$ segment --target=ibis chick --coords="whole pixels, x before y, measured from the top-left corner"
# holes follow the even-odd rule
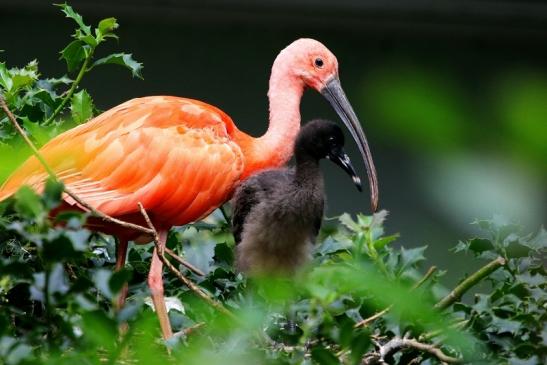
[[[307,261],[313,244],[321,226],[325,202],[324,181],[319,165],[321,159],[326,158],[337,164],[351,176],[355,185],[361,192],[361,183],[344,149],[344,136],[340,128],[334,123],[324,120],[313,120],[301,128],[294,145],[294,154],[297,164],[293,167],[267,170],[252,176],[239,185],[232,200],[233,213],[232,222],[233,233],[237,247],[237,270],[253,274],[268,273],[291,273]]]

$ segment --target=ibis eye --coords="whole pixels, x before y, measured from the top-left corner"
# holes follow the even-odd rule
[[[322,68],[324,65],[324,61],[320,58],[316,58],[314,62],[315,66],[319,68]]]

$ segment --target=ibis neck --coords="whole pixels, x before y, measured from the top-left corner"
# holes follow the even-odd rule
[[[300,128],[301,117],[300,112],[300,104],[304,89],[304,85],[302,81],[297,79],[287,72],[283,72],[281,76],[274,68],[271,77],[268,95],[269,101],[269,126],[267,131],[260,139],[264,150],[269,152],[270,158],[272,157],[280,164],[284,164],[289,160],[293,153],[294,145],[295,140]]]
[[[301,118],[300,113],[300,104],[304,88],[304,83],[283,67],[284,65],[274,64],[271,77],[268,95],[269,101],[269,126],[266,133],[262,136],[251,141],[249,151],[244,151],[246,159],[243,179],[253,173],[264,169],[279,167],[287,163],[293,153],[295,139],[299,131]]]
[[[295,182],[297,186],[306,186],[310,187],[315,186],[322,186],[322,175],[319,164],[319,161],[315,158],[309,155],[296,155],[295,178]]]

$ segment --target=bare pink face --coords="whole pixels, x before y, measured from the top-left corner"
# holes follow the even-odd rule
[[[321,43],[312,39],[299,39],[286,48],[294,55],[292,68],[294,73],[303,80],[306,85],[320,92],[332,78],[338,76],[338,61],[332,52]]]
[[[315,40],[303,38],[295,41],[281,51],[274,64],[273,70],[283,70],[283,72],[288,73],[294,77],[296,82],[300,82],[320,92],[331,79],[338,76],[338,63],[336,57],[321,43]]]

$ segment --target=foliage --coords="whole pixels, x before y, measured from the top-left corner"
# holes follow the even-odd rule
[[[411,287],[423,277],[418,266],[424,259],[425,247],[409,249],[392,247],[393,236],[384,236],[382,228],[385,212],[370,216],[358,215],[356,221],[343,214],[337,224],[324,229],[309,267],[294,277],[247,279],[233,269],[233,241],[225,221],[215,214],[206,223],[174,229],[167,244],[207,274],[201,278],[179,266],[181,271],[236,314],[235,320],[217,312],[169,274],[165,275],[166,295],[171,303],[170,317],[176,332],[204,323],[202,327],[186,335],[182,334],[165,343],[161,342],[157,320],[147,302],[146,274],[152,251],[151,245],[131,246],[126,269],[113,274],[115,245],[111,238],[92,233],[83,228],[84,214],[70,213],[57,217],[65,223],[52,225],[46,213],[59,202],[61,187],[51,181],[41,197],[25,187],[2,206],[0,280],[0,356],[6,364],[45,363],[147,363],[281,363],[359,364],[364,353],[374,352],[374,344],[406,334],[422,340],[440,342],[445,353],[464,357],[470,362],[537,364],[546,356],[545,335],[545,272],[538,256],[547,248],[547,233],[543,229],[536,235],[518,236],[518,227],[495,219],[477,222],[489,235],[460,243],[455,250],[468,251],[486,259],[499,255],[508,258],[508,264],[488,277],[493,289],[476,295],[475,303],[457,302],[444,313],[434,310],[434,303],[447,293],[438,282],[440,274],[433,275],[418,290]],[[396,353],[390,362],[404,364],[419,356],[424,363],[438,363],[434,357],[410,351]],[[128,305],[118,313],[113,310],[112,301],[126,280],[130,285]],[[355,324],[390,305],[391,310],[365,327],[355,328]],[[125,322],[130,326],[126,333],[118,334],[118,327]],[[173,349],[169,357],[164,346]]]
[[[24,187],[12,198],[0,204],[0,364],[219,364],[240,363],[291,364],[360,364],[394,338],[408,336],[427,344],[438,343],[443,353],[470,363],[540,364],[547,357],[546,296],[546,273],[542,265],[547,245],[547,232],[543,229],[532,235],[523,235],[518,226],[499,217],[475,222],[486,234],[459,243],[452,254],[470,254],[478,264],[500,257],[508,262],[488,276],[489,286],[481,287],[473,300],[455,298],[443,312],[434,306],[450,292],[440,284],[443,273],[430,270],[425,277],[422,268],[427,247],[409,248],[394,245],[399,236],[384,234],[385,211],[369,216],[359,215],[354,219],[346,214],[326,223],[315,247],[312,262],[295,276],[247,278],[234,270],[234,241],[226,222],[217,211],[204,222],[174,229],[170,233],[167,245],[204,272],[205,276],[198,276],[181,265],[178,269],[235,314],[233,318],[217,311],[169,273],[165,274],[165,288],[171,322],[178,335],[165,342],[161,340],[158,322],[150,305],[146,277],[153,249],[151,244],[130,246],[127,265],[122,271],[114,273],[115,243],[111,237],[91,232],[83,227],[87,214],[72,212],[61,213],[52,221],[48,213],[60,203],[62,186],[50,180],[41,196]],[[81,77],[93,67],[108,63],[123,64],[138,76],[141,66],[126,54],[115,54],[93,61],[97,45],[114,36],[117,24],[114,18],[103,19],[94,30],[67,4],[60,7],[77,25],[73,41],[60,53],[70,72],[80,70],[74,81],[65,76],[58,79],[40,79],[36,61],[22,69],[8,68],[0,63],[0,84],[9,106],[36,142],[42,142],[68,126],[84,122],[95,114],[91,96],[83,89],[76,92]],[[391,364],[440,363],[435,355],[414,349],[403,349],[386,356],[385,361]],[[120,312],[115,311],[112,303],[126,281],[129,285],[128,303]],[[16,136],[4,117],[0,122],[0,140],[15,146]],[[67,107],[71,111],[63,121],[56,119]],[[59,90],[69,87],[65,94]]]
[[[492,352],[502,358],[509,359],[511,363],[520,363],[535,364],[545,360],[547,353],[547,316],[545,310],[547,306],[546,283],[547,276],[544,265],[547,231],[543,228],[536,234],[522,235],[520,227],[496,215],[492,220],[481,220],[474,223],[489,234],[484,238],[475,238],[458,244],[455,249],[456,252],[464,251],[473,253],[476,257],[488,259],[498,256],[504,257],[508,262],[506,269],[495,272],[489,278],[493,290],[488,294],[476,294],[473,303],[457,303],[454,307],[454,312],[469,321],[469,325],[490,348]],[[526,363],[518,358],[528,358]]]
[[[115,32],[119,25],[114,17],[101,20],[95,28],[85,23],[82,17],[66,4],[58,5],[64,14],[75,22],[77,26],[72,36],[73,40],[60,52],[60,59],[66,62],[67,74],[57,78],[43,78],[39,72],[37,59],[32,61],[22,68],[8,67],[5,62],[0,62],[0,92],[10,108],[22,122],[25,129],[38,145],[42,145],[58,133],[90,119],[97,111],[90,94],[84,89],[79,89],[81,80],[94,68],[102,65],[113,64],[124,66],[136,77],[141,77],[142,65],[133,59],[131,54],[123,53],[110,54],[95,61],[94,57],[99,46],[111,38],[117,39]],[[0,170],[0,181],[4,180],[8,173],[30,154],[27,148],[21,143],[20,138],[4,113],[0,110],[0,155],[8,155],[12,157],[7,161],[3,161]],[[62,114],[68,107],[70,115]]]

